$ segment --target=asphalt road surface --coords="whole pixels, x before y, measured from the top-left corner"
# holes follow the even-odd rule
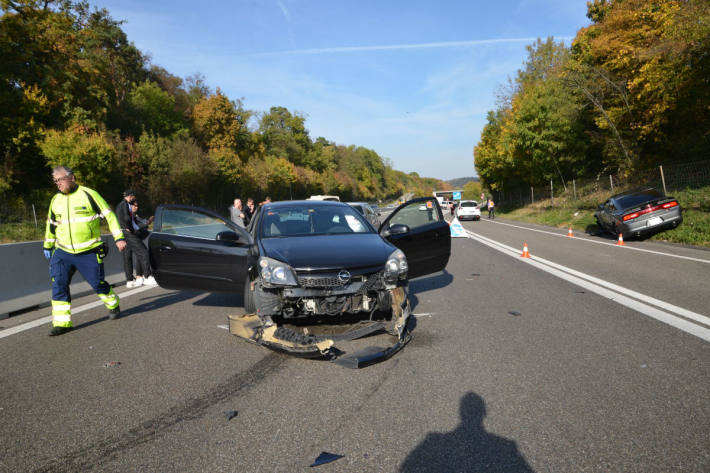
[[[46,337],[48,308],[0,321],[0,472],[152,471],[267,472],[319,471],[337,472],[710,472],[710,374],[709,311],[710,251],[634,240],[619,248],[611,237],[583,235],[567,238],[565,230],[486,218],[463,224],[468,236],[452,240],[452,257],[445,273],[410,282],[416,323],[411,343],[389,360],[357,371],[328,362],[291,358],[238,339],[226,330],[227,314],[243,312],[241,296],[120,287],[122,317],[110,322],[103,307],[89,306],[74,315],[76,330],[60,337]],[[343,456],[331,463],[309,468],[322,451]],[[94,296],[74,300],[76,309],[96,301]],[[525,241],[533,258],[519,258]]]

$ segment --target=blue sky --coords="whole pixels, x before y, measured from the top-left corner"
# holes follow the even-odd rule
[[[312,139],[322,136],[338,144],[364,146],[389,159],[395,169],[443,179],[474,175],[473,148],[479,139],[487,111],[495,108],[497,90],[515,75],[528,55],[524,47],[540,37],[552,36],[568,44],[579,28],[587,26],[586,0],[401,1],[337,0],[239,0],[235,1],[95,0],[90,4],[108,9],[114,19],[125,20],[123,27],[131,41],[155,63],[181,78],[200,72],[212,88],[219,88],[232,99],[242,98],[246,108],[261,112],[278,105],[303,114]]]

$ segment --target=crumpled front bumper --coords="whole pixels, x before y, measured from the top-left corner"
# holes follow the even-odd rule
[[[346,332],[332,335],[317,335],[298,332],[271,322],[267,322],[256,314],[228,315],[229,332],[250,342],[259,344],[274,350],[305,358],[322,358],[329,359],[342,366],[350,368],[361,368],[389,358],[402,348],[411,340],[410,307],[406,288],[398,287],[391,290],[392,312],[391,320],[385,321],[370,321],[360,324],[355,328]],[[384,329],[394,340],[393,344],[387,347],[371,346],[352,353],[345,352],[336,347],[337,342],[358,339]]]

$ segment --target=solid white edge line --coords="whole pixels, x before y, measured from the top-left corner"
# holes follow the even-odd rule
[[[631,250],[644,252],[693,261],[710,264],[710,260],[707,260],[698,258],[672,254],[624,245],[622,248]],[[570,238],[565,234],[536,229],[502,222],[491,221],[488,223],[493,223],[536,232],[543,233],[559,237]],[[581,237],[576,237],[578,241],[583,241],[598,244],[617,247],[616,243],[603,242]]]
[[[704,325],[710,326],[710,317],[683,308],[638,292],[595,277],[539,257],[531,255],[531,258],[555,268],[591,282],[634,298],[645,303],[651,304],[681,316],[695,321]],[[511,251],[516,251],[508,246],[477,234],[467,231],[470,235],[475,235],[507,249]]]
[[[0,339],[37,327],[52,322],[52,317],[51,315],[12,327],[0,331]],[[102,301],[99,300],[70,309],[72,316],[90,309],[104,305]],[[127,291],[118,294],[119,299],[148,290],[159,286],[152,285],[150,286],[144,286]]]
[[[601,296],[625,306],[704,340],[710,342],[710,330],[641,302],[630,298],[580,278],[548,266],[541,262],[531,258],[520,258],[516,251],[505,245],[490,242],[484,237],[480,237],[472,232],[468,232],[471,238],[485,245],[510,256],[518,258],[522,262],[526,263],[576,285],[584,288]]]

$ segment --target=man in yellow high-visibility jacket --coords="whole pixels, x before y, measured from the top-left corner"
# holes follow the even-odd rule
[[[109,310],[109,318],[114,319],[120,314],[119,299],[111,287],[104,279],[103,259],[107,251],[101,239],[100,228],[100,219],[105,217],[119,251],[123,251],[126,243],[116,217],[104,199],[95,191],[77,184],[72,170],[65,166],[59,166],[53,169],[53,179],[59,191],[51,200],[47,220],[44,245],[44,255],[50,262],[50,274],[52,281],[52,307],[53,327],[50,332],[50,336],[60,335],[72,329],[71,312],[71,296],[69,287],[73,274],[78,270],[99,296]]]

